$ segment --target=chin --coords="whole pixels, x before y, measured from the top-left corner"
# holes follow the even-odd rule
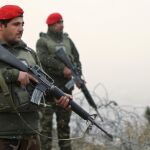
[[[20,42],[21,40],[21,38],[19,38],[14,41],[16,42]]]
[[[21,40],[9,41],[9,43],[13,45],[14,44],[16,44],[20,42],[22,40],[20,39]]]

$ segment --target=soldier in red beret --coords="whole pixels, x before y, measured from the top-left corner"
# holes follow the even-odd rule
[[[54,78],[55,84],[66,93],[71,94],[74,88],[74,84],[70,85],[72,86],[70,87],[65,86],[71,81],[72,81],[72,73],[71,69],[68,68],[65,63],[58,59],[55,52],[58,50],[56,49],[62,48],[65,50],[66,54],[72,63],[72,64],[76,66],[80,72],[81,74],[81,65],[78,52],[73,42],[68,35],[68,34],[63,32],[64,25],[63,22],[63,18],[61,14],[56,12],[49,15],[46,20],[46,23],[48,27],[47,33],[40,33],[40,37],[36,43],[36,47],[37,53],[39,57],[43,68],[46,72],[48,74],[53,78]],[[54,113],[56,114],[57,124],[57,131],[59,140],[59,144],[60,150],[71,150],[71,142],[69,138],[70,138],[70,128],[69,124],[71,115],[71,112],[67,112],[67,111],[52,103],[49,104],[54,108],[50,111],[51,110],[45,110],[43,117],[41,121],[43,129],[43,133],[45,133],[50,136],[52,136],[52,118]],[[41,140],[42,144],[42,148],[45,150],[49,150],[52,148],[52,144],[51,139],[49,139],[42,137]],[[66,139],[67,140],[62,140],[62,139]]]
[[[30,100],[32,93],[34,89],[30,81],[37,82],[35,78],[28,73],[21,71],[10,66],[0,61],[0,150],[40,150],[40,142],[38,133],[40,132],[39,119],[39,107],[32,104]],[[24,21],[23,20],[23,15],[24,11],[19,6],[13,5],[6,5],[0,8],[0,44],[7,49],[27,65],[31,66],[36,65],[41,65],[35,52],[24,43],[21,39],[23,32]],[[67,96],[62,96],[57,102],[61,107],[66,108],[68,107],[69,99]]]

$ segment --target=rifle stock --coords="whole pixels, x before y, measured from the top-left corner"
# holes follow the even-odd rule
[[[24,64],[11,53],[5,48],[4,47],[0,45],[0,61],[9,65],[21,71],[24,71],[29,73],[35,77],[38,81],[39,82],[36,87],[35,90],[36,90],[35,93],[36,93],[35,96],[33,99],[33,97],[31,98],[31,102],[37,104],[37,105],[40,104],[40,99],[42,94],[41,92],[46,92],[44,91],[52,92],[52,93],[55,97],[59,99],[60,97],[65,95],[65,93],[60,89],[53,84],[53,80],[38,66],[28,67]],[[113,138],[113,136],[99,126],[94,120],[89,113],[88,114],[85,110],[72,100],[70,100],[69,104],[71,105],[71,109],[82,118],[85,120],[89,121],[96,126],[102,131],[112,140]],[[37,97],[36,94],[41,96],[40,97],[40,98],[34,99],[35,97]],[[40,93],[38,94],[37,92],[39,91]]]

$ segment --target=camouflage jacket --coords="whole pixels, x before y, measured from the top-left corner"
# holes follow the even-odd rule
[[[30,102],[30,98],[33,90],[33,88],[30,84],[28,87],[24,88],[21,87],[19,82],[17,81],[18,79],[19,70],[16,69],[2,62],[0,62],[0,71],[1,75],[0,92],[0,137],[5,138],[19,137],[30,134],[34,134],[37,132],[34,130],[39,130],[39,118],[38,107],[34,105]],[[21,42],[17,44],[10,47],[5,43],[1,43],[1,45],[5,47],[19,59],[24,63],[27,65],[32,65],[39,64],[39,61],[37,57],[35,52],[31,49],[27,47],[25,43],[22,40]],[[9,92],[10,99],[5,97],[4,91],[7,91],[7,89],[1,86],[5,85],[5,84],[1,82],[3,77],[8,88],[8,94]],[[13,101],[13,105],[10,104],[11,101]],[[17,112],[14,110],[17,109]]]

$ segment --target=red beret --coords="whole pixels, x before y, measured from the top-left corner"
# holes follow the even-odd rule
[[[22,10],[23,9],[18,6],[14,5],[6,5],[0,8],[0,20],[3,20],[12,19],[23,15],[24,11]]]
[[[47,26],[48,25],[52,25],[62,20],[62,18],[61,14],[57,13],[53,13],[49,15],[46,21]]]

